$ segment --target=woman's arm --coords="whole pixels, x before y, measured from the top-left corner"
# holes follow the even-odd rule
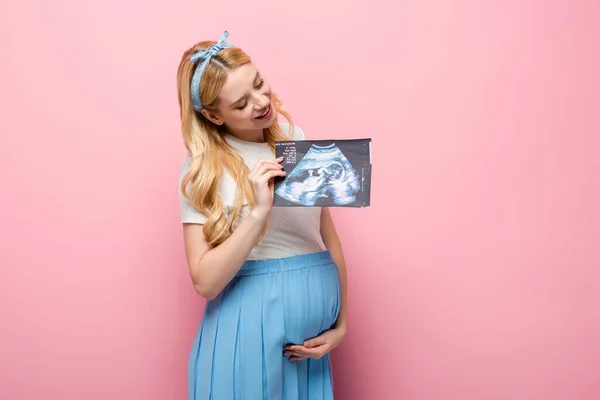
[[[322,208],[321,219],[321,226],[320,231],[325,245],[330,252],[338,268],[340,281],[341,305],[338,318],[335,324],[335,328],[342,328],[345,332],[347,325],[347,282],[346,267],[341,243],[337,234],[333,220],[329,208]]]
[[[213,247],[209,244],[203,231],[203,224],[184,224],[183,230],[186,255],[190,274],[194,287],[198,294],[210,300],[215,298],[222,290],[235,276],[247,258],[259,238],[268,215],[269,214],[255,209],[247,216],[227,239],[220,246]]]
[[[259,239],[272,208],[274,184],[273,177],[286,175],[280,162],[284,159],[281,157],[275,160],[259,160],[248,175],[255,202],[255,206],[234,231],[224,242],[215,247],[211,246],[204,234],[202,224],[184,224],[184,237],[186,254],[189,270],[195,289],[199,294],[208,299],[214,299],[235,276],[246,260]]]

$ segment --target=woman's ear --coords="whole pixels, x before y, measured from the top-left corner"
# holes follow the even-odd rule
[[[224,122],[222,118],[216,113],[210,112],[205,109],[202,109],[201,112],[203,116],[216,125],[222,125]]]

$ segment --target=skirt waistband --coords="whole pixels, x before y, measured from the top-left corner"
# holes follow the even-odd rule
[[[334,261],[329,250],[321,251],[321,252],[297,255],[288,257],[262,260],[249,260],[244,263],[236,275],[237,276],[244,276],[270,273],[296,270],[311,267],[315,267],[334,264]]]

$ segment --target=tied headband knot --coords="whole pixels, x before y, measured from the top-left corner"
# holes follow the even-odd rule
[[[211,58],[224,49],[232,47],[234,46],[225,42],[229,34],[228,31],[224,31],[219,40],[216,44],[211,45],[209,49],[204,49],[199,51],[192,56],[190,60],[194,64],[198,63],[195,70],[192,78],[190,90],[191,90],[191,97],[193,106],[196,111],[201,111],[203,107],[200,98],[199,90],[200,88],[200,83],[202,75]]]
[[[222,44],[216,43],[218,44],[214,44],[208,49],[204,49],[199,51],[191,57],[191,62],[195,64],[197,61],[201,59],[206,60],[210,58],[220,52],[223,48],[227,47],[226,44],[221,45]]]

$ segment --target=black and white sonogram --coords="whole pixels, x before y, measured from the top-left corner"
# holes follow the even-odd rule
[[[284,141],[276,143],[276,157],[284,157],[282,164],[287,175],[276,179],[275,184],[274,206],[285,207],[370,207],[371,171],[371,139],[352,139],[350,140],[316,140]]]

